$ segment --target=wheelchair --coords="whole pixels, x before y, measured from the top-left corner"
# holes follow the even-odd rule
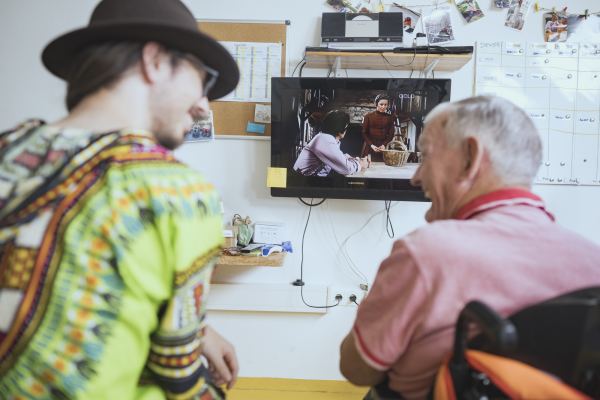
[[[600,287],[592,287],[568,293],[528,307],[505,319],[482,302],[472,300],[463,309],[457,319],[453,350],[438,371],[429,399],[440,400],[553,399],[600,399]],[[402,399],[401,395],[379,385],[371,389],[366,398],[381,400]],[[478,333],[473,339],[467,340],[473,328]]]

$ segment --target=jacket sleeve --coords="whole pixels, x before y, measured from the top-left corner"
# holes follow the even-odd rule
[[[349,175],[360,171],[360,163],[354,158],[342,152],[338,143],[323,136],[315,145],[312,149],[316,156],[324,163],[332,168],[336,172],[343,175]]]
[[[219,389],[212,385],[210,375],[202,359],[207,298],[211,273],[222,244],[221,215],[218,206],[219,198],[211,186],[201,181],[187,186],[193,191],[187,204],[187,210],[177,211],[181,218],[174,218],[163,224],[161,231],[166,232],[163,247],[171,249],[165,262],[172,265],[171,295],[163,304],[159,312],[157,329],[150,335],[150,350],[146,366],[150,380],[160,386],[165,392],[167,399],[184,399],[193,398]],[[194,238],[202,238],[202,240],[190,240]]]

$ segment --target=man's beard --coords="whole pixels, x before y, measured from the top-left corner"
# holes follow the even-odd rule
[[[181,139],[176,135],[172,133],[166,133],[162,132],[158,132],[154,134],[157,141],[160,145],[170,150],[174,150],[180,146],[183,142],[183,139]]]

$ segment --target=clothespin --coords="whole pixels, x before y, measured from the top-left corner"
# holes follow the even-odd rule
[[[567,10],[568,7],[566,6],[562,9],[562,13],[565,14],[566,14]]]
[[[584,19],[588,20],[587,19],[589,15],[589,9],[586,9],[584,13]]]
[[[534,4],[534,10],[535,12],[539,12],[540,10],[539,3],[537,0]]]

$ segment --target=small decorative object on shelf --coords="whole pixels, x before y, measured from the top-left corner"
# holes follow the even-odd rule
[[[252,222],[249,216],[244,219],[239,214],[235,214],[232,221],[233,228],[234,234],[237,238],[237,244],[241,246],[247,246],[251,241],[253,233],[253,229]]]

